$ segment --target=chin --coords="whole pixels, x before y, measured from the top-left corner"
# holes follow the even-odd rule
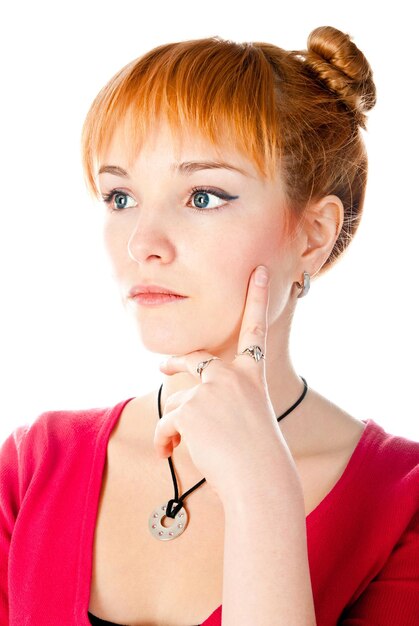
[[[144,333],[142,329],[139,332],[141,342],[145,349],[151,352],[166,355],[182,355],[201,350],[217,356],[231,352],[233,360],[235,352],[232,348],[231,338],[227,341],[221,341],[216,337],[203,339],[202,330],[198,328],[196,332],[197,336],[195,340],[190,331],[185,337],[180,332],[174,333],[167,329],[160,329],[158,333]],[[235,344],[237,347],[237,339]]]
[[[182,337],[181,332],[174,335],[166,329],[155,334],[140,332],[140,340],[145,349],[154,353],[171,355],[182,354],[186,354],[193,351],[202,349],[202,342],[197,341],[195,342],[191,340],[191,337]]]

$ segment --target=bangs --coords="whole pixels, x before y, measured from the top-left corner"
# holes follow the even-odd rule
[[[88,188],[95,197],[100,196],[96,180],[101,159],[117,130],[124,129],[128,160],[132,162],[148,134],[159,118],[166,118],[175,137],[181,135],[183,130],[195,132],[208,140],[216,147],[228,146],[236,149],[252,162],[262,177],[273,177],[276,172],[280,143],[275,131],[279,127],[275,109],[275,81],[273,68],[261,50],[250,43],[240,44],[216,38],[209,38],[169,44],[158,47],[127,65],[108,82],[93,101],[83,126],[82,137],[82,161]]]

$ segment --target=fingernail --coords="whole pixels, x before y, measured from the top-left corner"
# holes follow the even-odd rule
[[[269,278],[268,272],[266,267],[264,266],[258,266],[255,273],[255,284],[262,287],[266,286],[268,284]]]

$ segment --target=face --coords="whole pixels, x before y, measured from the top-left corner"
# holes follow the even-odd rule
[[[268,181],[260,177],[252,163],[227,145],[217,149],[202,137],[184,132],[179,143],[173,140],[169,127],[162,121],[149,135],[133,162],[127,163],[124,141],[116,133],[100,165],[121,167],[129,174],[103,172],[99,176],[99,185],[102,196],[112,194],[105,208],[104,229],[105,244],[124,304],[133,315],[143,344],[150,351],[165,354],[182,354],[201,349],[233,359],[236,350],[250,274],[258,264],[265,264],[270,270],[271,278],[269,312],[269,329],[278,319],[289,301],[291,287],[296,275],[295,260],[284,234],[285,199],[280,179]],[[186,297],[151,306],[129,297],[130,290],[138,284],[158,285]]]

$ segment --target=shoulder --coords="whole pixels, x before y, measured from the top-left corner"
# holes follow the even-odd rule
[[[382,524],[385,524],[389,535],[392,527],[399,532],[403,530],[418,513],[419,501],[419,443],[401,436],[390,433],[372,419],[367,419],[365,430],[359,444],[355,466],[358,479],[353,485],[359,499],[364,505],[364,512],[369,511],[368,515],[373,519],[380,519]]]
[[[17,427],[0,446],[0,526],[5,523],[9,531],[13,526],[23,502],[30,492],[33,501],[41,501],[46,491],[52,493],[57,490],[64,481],[68,489],[72,483],[76,492],[80,492],[82,480],[87,480],[90,475],[89,470],[97,455],[106,455],[106,448],[110,432],[125,405],[130,400],[125,400],[112,407],[46,411],[42,413],[31,423]]]
[[[386,624],[413,624],[418,604],[417,584],[411,584],[418,579],[419,569],[419,442],[388,432],[373,420],[369,419],[365,430],[365,438],[361,452],[360,472],[355,486],[358,499],[351,511],[351,522],[354,527],[353,537],[357,544],[356,566],[361,567],[363,578],[343,616],[351,623]]]
[[[65,456],[78,449],[81,453],[84,445],[92,446],[102,433],[106,433],[107,427],[111,428],[129,399],[110,407],[99,407],[69,410],[49,410],[40,414],[30,423],[16,427],[0,447],[0,458],[4,461],[8,459],[12,462],[34,469],[36,465],[45,461],[46,457],[63,452]]]
[[[348,460],[354,454],[356,461],[365,466],[374,466],[386,475],[391,473],[396,479],[413,471],[417,471],[419,463],[419,443],[388,431],[373,419],[359,419],[351,415],[316,392],[312,392],[312,403],[309,418],[304,425],[306,430],[310,423],[310,437],[305,438],[311,442],[311,453],[322,453],[333,456],[342,454],[344,459]]]
[[[364,522],[367,512],[371,519],[377,520],[376,515],[381,515],[391,523],[393,519],[400,523],[400,529],[417,512],[419,499],[419,443],[388,431],[373,419],[357,419],[316,393],[312,405],[309,417],[312,426],[309,439],[311,447],[310,452],[317,465],[323,460],[326,467],[331,467],[335,485],[338,476],[338,488],[334,490],[334,495],[339,496],[344,516],[349,514],[352,520],[358,513]]]
[[[381,471],[399,478],[412,473],[417,474],[419,470],[419,442],[407,438],[402,436],[390,433],[372,419],[366,420],[365,440],[364,444],[368,450],[369,456],[379,467]]]

